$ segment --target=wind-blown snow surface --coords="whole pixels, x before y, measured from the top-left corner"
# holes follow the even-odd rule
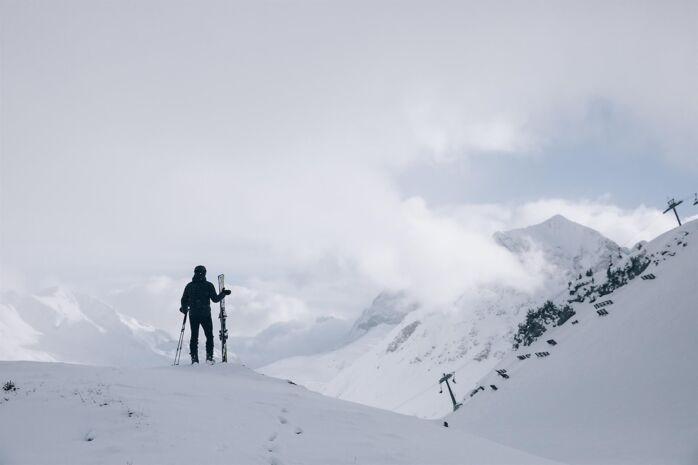
[[[281,380],[265,377],[238,365],[186,366],[139,369],[121,369],[32,362],[0,362],[0,381],[13,380],[19,390],[0,393],[0,463],[33,464],[278,464],[545,464],[550,462],[452,428],[445,428],[438,422],[425,421],[325,397]]]
[[[496,368],[508,370],[509,380],[494,373],[481,380],[484,390],[467,399],[463,407],[448,419],[452,426],[483,435],[498,442],[569,463],[590,464],[698,464],[698,292],[698,220],[660,236],[646,245],[648,256],[654,254],[653,260],[642,276],[654,275],[655,279],[636,278],[623,287],[597,300],[596,305],[607,300],[613,302],[603,307],[609,315],[599,316],[593,303],[575,304],[576,315],[562,326],[548,331],[530,347],[524,347],[504,359]],[[548,357],[536,357],[535,352],[550,352]],[[516,355],[529,354],[530,358],[520,361]],[[554,347],[546,342],[551,339],[558,343]]]

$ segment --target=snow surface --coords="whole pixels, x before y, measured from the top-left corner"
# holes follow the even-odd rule
[[[443,427],[441,423],[417,419],[325,397],[284,381],[267,377],[235,364],[204,365],[133,369],[122,369],[35,362],[0,362],[0,382],[11,380],[19,387],[16,391],[0,392],[0,463],[23,464],[239,464],[537,464],[553,463],[456,429]]]
[[[614,292],[595,301],[613,301],[604,307],[609,315],[599,316],[593,303],[573,304],[577,314],[562,326],[548,331],[530,347],[523,347],[503,360],[495,369],[506,369],[510,379],[505,379],[493,372],[478,383],[486,389],[471,397],[466,394],[464,406],[448,418],[451,425],[530,452],[569,463],[590,464],[698,464],[698,374],[696,362],[698,351],[698,220],[666,233],[645,245],[647,254],[655,259],[642,275],[653,274],[655,279],[636,278]],[[550,352],[549,357],[537,358],[535,352]],[[531,358],[520,360],[515,356],[531,353]],[[550,338],[558,343],[554,346],[547,343]]]
[[[277,363],[273,363],[263,368],[263,373],[270,376],[281,378],[287,378],[289,373],[302,373],[303,385],[309,389],[319,392],[341,372],[383,340],[386,334],[394,327],[386,324],[381,324],[371,328],[360,338],[336,350],[313,356],[301,356],[286,358]]]

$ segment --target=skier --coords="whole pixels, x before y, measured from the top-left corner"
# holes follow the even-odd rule
[[[227,295],[230,295],[231,291],[223,288],[220,293],[216,293],[214,285],[206,280],[206,268],[200,265],[195,268],[193,277],[191,282],[186,285],[181,300],[181,306],[180,311],[185,314],[189,311],[189,317],[191,333],[190,346],[190,352],[192,364],[199,363],[198,356],[198,345],[199,325],[202,326],[206,339],[206,359],[208,363],[213,364],[213,348],[214,344],[212,323],[210,301],[217,303]]]

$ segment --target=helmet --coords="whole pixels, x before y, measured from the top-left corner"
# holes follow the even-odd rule
[[[205,267],[202,265],[198,265],[200,266],[196,266],[194,270],[194,274],[197,275],[205,276],[207,271]]]

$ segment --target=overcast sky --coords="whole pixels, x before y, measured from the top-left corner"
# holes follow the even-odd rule
[[[206,264],[212,277],[223,271],[237,287],[237,332],[253,334],[273,322],[327,315],[352,317],[381,289],[410,289],[425,300],[444,301],[482,282],[502,280],[528,286],[527,271],[496,249],[489,236],[495,230],[528,225],[558,213],[595,228],[625,246],[672,228],[673,219],[661,214],[668,196],[690,197],[698,188],[698,3],[694,1],[562,2],[148,1],[45,1],[1,1],[0,248],[2,288],[30,290],[57,283],[112,299],[132,314],[165,326],[195,265]],[[698,213],[691,200],[681,207],[686,217]]]

